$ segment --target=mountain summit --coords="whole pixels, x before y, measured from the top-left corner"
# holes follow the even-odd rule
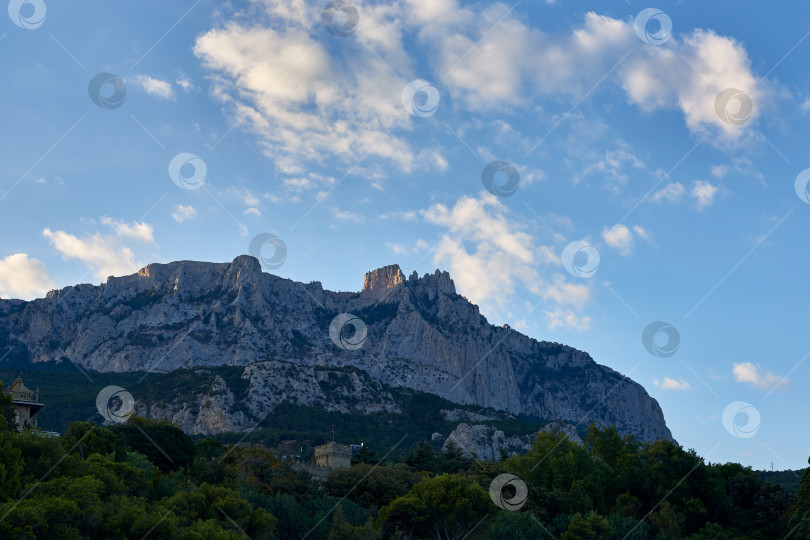
[[[8,359],[20,362],[69,362],[98,371],[164,371],[201,366],[262,364],[266,368],[253,373],[258,381],[272,377],[279,396],[249,405],[257,413],[297,387],[296,371],[348,365],[366,372],[373,383],[433,393],[456,403],[491,407],[540,422],[560,420],[580,425],[616,426],[619,432],[645,441],[671,437],[659,405],[639,384],[607,367],[597,364],[588,354],[565,345],[534,340],[510,328],[490,325],[476,306],[457,294],[449,273],[437,271],[420,277],[414,272],[407,280],[397,264],[367,272],[361,292],[326,291],[319,282],[305,284],[262,272],[258,259],[241,255],[228,264],[186,261],[149,265],[131,276],[109,278],[105,284],[72,286],[48,293],[46,298],[32,301],[0,300],[0,350],[9,351]],[[294,365],[286,379],[281,365]],[[356,400],[375,399],[360,393]]]

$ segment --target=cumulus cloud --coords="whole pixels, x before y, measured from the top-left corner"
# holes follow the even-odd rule
[[[137,75],[132,79],[135,84],[151,95],[164,99],[175,99],[175,94],[170,82],[158,79],[145,75]]]
[[[609,229],[605,227],[602,232],[602,237],[606,244],[617,251],[621,256],[628,256],[634,251],[635,245],[633,234],[629,228],[622,224],[618,224]]]
[[[701,28],[673,36],[663,47],[642,45],[633,31],[632,21],[587,12],[569,32],[552,32],[530,25],[505,2],[462,6],[457,0],[402,0],[384,4],[364,3],[358,32],[335,47],[323,39],[323,28],[316,24],[323,4],[314,0],[254,0],[248,17],[241,12],[233,20],[199,35],[193,51],[210,74],[212,96],[224,103],[232,121],[259,135],[265,151],[282,171],[298,176],[305,168],[303,163],[335,157],[351,164],[366,156],[406,172],[422,168],[443,170],[448,164],[437,145],[406,140],[403,136],[415,124],[399,101],[404,81],[421,78],[434,82],[443,100],[465,114],[483,110],[535,106],[545,96],[561,96],[577,100],[604,79],[604,86],[622,89],[628,101],[646,112],[668,109],[679,110],[691,132],[716,135],[708,140],[737,140],[752,125],[769,98],[767,89],[752,73],[747,51],[739,41]],[[720,91],[735,87],[751,98],[755,105],[750,122],[744,126],[731,125],[715,111],[715,101]],[[622,168],[639,166],[641,160],[621,148],[600,160],[582,174],[604,173],[615,189],[626,181]],[[419,58],[428,57],[428,65],[422,67]]]
[[[103,280],[110,276],[118,276],[130,274],[135,272],[145,265],[141,262],[136,261],[134,251],[125,243],[132,241],[149,244],[154,242],[153,230],[152,226],[144,222],[139,222],[128,223],[104,217],[100,221],[111,228],[112,232],[108,234],[96,233],[80,238],[64,231],[53,231],[49,228],[43,229],[43,236],[62,254],[63,258],[79,260],[92,270],[96,278]]]
[[[172,216],[177,223],[181,223],[186,220],[194,218],[197,214],[197,210],[191,205],[178,205],[176,211],[172,213]]]
[[[715,186],[708,182],[700,180],[696,180],[694,183],[690,193],[698,209],[702,210],[710,206],[714,203],[714,200],[720,189],[718,186]]]
[[[498,309],[521,287],[546,302],[546,315],[550,326],[577,329],[587,328],[589,319],[576,314],[591,298],[592,291],[587,284],[568,282],[564,276],[552,270],[560,265],[560,259],[550,246],[541,245],[537,239],[523,229],[519,220],[512,218],[509,209],[491,194],[483,193],[477,198],[466,196],[459,199],[452,208],[438,203],[421,212],[426,221],[446,229],[435,249],[433,260],[436,266],[446,268],[451,274],[460,292],[486,309]],[[568,310],[574,310],[569,317]]]
[[[44,263],[23,253],[15,253],[0,260],[0,297],[7,298],[15,298],[29,300],[39,297],[43,297],[48,291],[55,288],[54,281],[50,272],[46,267]]]
[[[653,380],[653,384],[663,390],[687,390],[691,389],[691,385],[686,381],[682,379],[678,380],[664,376],[664,380],[659,380],[657,379]]]
[[[396,98],[400,95],[403,83],[372,55],[355,55],[351,58],[336,57],[310,32],[312,18],[300,23],[296,11],[271,3],[288,22],[277,27],[244,26],[234,22],[204,34],[197,39],[194,51],[208,69],[217,74],[213,79],[213,95],[221,101],[232,106],[234,120],[259,134],[264,144],[264,150],[282,171],[292,174],[304,172],[303,161],[321,161],[326,155],[354,162],[367,155],[395,163],[401,170],[410,171],[424,156],[393,131],[396,125],[409,124],[408,114]]]
[[[703,210],[714,204],[717,195],[723,193],[723,188],[702,180],[695,180],[689,190],[680,182],[671,182],[651,195],[648,200],[654,204],[670,203],[673,204],[681,202],[688,195],[698,210]],[[726,166],[716,166],[712,168],[712,174],[717,177],[722,177],[728,172]]]
[[[650,196],[649,199],[652,203],[658,204],[666,202],[667,203],[676,203],[681,201],[686,194],[686,188],[679,182],[670,182],[661,189],[657,191]]]
[[[771,390],[777,387],[781,389],[789,387],[790,383],[789,379],[781,377],[770,372],[761,369],[761,367],[750,362],[743,363],[734,363],[732,371],[736,381],[752,385],[765,390]]]

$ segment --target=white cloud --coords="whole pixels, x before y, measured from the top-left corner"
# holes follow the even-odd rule
[[[382,214],[380,216],[381,219],[397,219],[405,221],[414,221],[417,219],[417,215],[416,211],[410,210],[408,211],[395,211]]]
[[[590,327],[591,318],[587,316],[580,316],[570,309],[556,309],[545,313],[549,330],[554,330],[558,328],[562,328],[571,330],[582,331],[588,330]]]
[[[153,233],[153,227],[145,222],[139,222],[128,223],[103,216],[100,219],[101,223],[109,226],[113,228],[118,236],[125,238],[131,238],[138,241],[151,244],[154,240]]]
[[[715,177],[721,179],[726,176],[729,171],[729,167],[726,165],[717,165],[711,167],[711,174]]]
[[[621,73],[622,85],[631,100],[646,110],[651,111],[659,109],[679,109],[684,115],[687,126],[695,133],[720,135],[728,140],[735,140],[748,131],[742,126],[733,125],[720,117],[715,109],[715,102],[719,93],[728,88],[738,89],[750,97],[754,104],[751,121],[755,119],[767,98],[765,92],[750,69],[750,63],[745,48],[733,38],[721,36],[710,30],[698,29],[678,40],[674,38],[664,47],[642,47],[641,54],[628,60]],[[727,111],[731,112],[735,104],[729,102]]]
[[[191,205],[178,205],[176,211],[172,213],[172,217],[179,223],[197,216],[197,210]]]
[[[520,287],[551,304],[546,314],[550,325],[585,328],[589,321],[579,316],[566,317],[565,309],[580,310],[592,295],[588,284],[567,282],[564,276],[547,268],[559,266],[560,260],[551,247],[540,245],[536,238],[524,231],[520,221],[512,218],[509,209],[491,194],[484,193],[478,198],[463,196],[451,209],[439,203],[421,212],[426,221],[447,229],[435,247],[434,264],[449,271],[460,292],[485,309],[493,310],[502,307]]]
[[[685,187],[679,182],[671,182],[650,196],[650,202],[658,204],[665,202],[668,203],[676,203],[681,201],[686,193]]]
[[[657,379],[653,380],[653,384],[663,390],[687,390],[691,389],[691,385],[686,381],[682,379],[678,380],[668,377],[664,377],[663,382]]]
[[[127,223],[104,217],[100,221],[113,229],[113,234],[105,234],[97,233],[80,238],[64,231],[53,231],[49,228],[43,229],[43,234],[62,255],[65,259],[76,259],[82,262],[92,270],[96,278],[103,280],[110,276],[119,276],[134,273],[145,265],[135,260],[135,255],[131,247],[125,245],[125,240],[133,240],[145,243],[154,243],[152,226],[144,222]]]
[[[333,212],[336,220],[343,222],[363,223],[365,220],[363,216],[357,213],[350,211],[345,211],[338,208],[333,208]]]
[[[385,245],[387,249],[396,255],[402,255],[407,254],[409,250],[403,245],[399,243],[391,242],[386,242]]]
[[[602,181],[604,187],[610,191],[617,192],[627,185],[629,178],[627,172],[627,168],[642,169],[646,166],[635,154],[629,144],[620,140],[616,148],[605,152],[603,157],[587,165],[584,169],[574,176],[573,181],[576,185],[586,177],[595,173]]]
[[[28,300],[44,296],[48,291],[56,288],[50,272],[42,262],[23,253],[16,253],[0,259],[0,298],[16,298]]]
[[[415,243],[413,247],[410,248],[398,242],[386,242],[385,245],[387,249],[396,255],[409,255],[414,254],[429,248],[430,246],[427,242],[419,238]]]
[[[732,372],[737,382],[746,383],[765,390],[771,390],[775,388],[785,389],[791,385],[789,379],[778,376],[768,371],[761,371],[761,367],[750,362],[744,363],[734,363]]]
[[[609,229],[605,227],[602,232],[602,238],[609,246],[617,251],[621,256],[628,256],[634,251],[635,243],[632,231],[626,226],[622,224],[618,224]]]
[[[652,233],[640,226],[637,225],[633,227],[634,234],[643,240],[647,242],[652,242]]]
[[[422,156],[392,130],[398,125],[407,126],[411,121],[398,99],[404,84],[372,55],[356,54],[352,47],[341,47],[334,57],[319,38],[310,34],[312,18],[301,19],[298,10],[285,8],[278,3],[268,2],[270,9],[288,20],[276,19],[279,28],[263,27],[252,24],[248,27],[232,22],[221,28],[210,30],[197,39],[194,51],[208,69],[214,72],[212,92],[216,98],[232,106],[234,119],[260,135],[264,145],[264,150],[282,171],[295,175],[303,171],[305,161],[316,161],[335,156],[347,162],[356,162],[366,154],[393,163],[402,170],[408,171],[420,164],[432,167],[441,162],[433,151]],[[371,30],[373,11],[364,9],[363,25],[366,31]]]
[[[190,78],[186,74],[182,74],[175,81],[178,86],[185,92],[189,92],[195,88],[193,83]]]
[[[137,75],[132,79],[135,83],[149,94],[164,99],[174,99],[175,97],[174,91],[170,82],[158,79],[145,75]]]
[[[248,215],[252,215],[257,217],[261,217],[261,212],[258,208],[252,207],[251,207],[244,210],[243,214]]]
[[[738,88],[751,97],[756,105],[753,121],[767,102],[766,88],[757,84],[745,49],[738,41],[703,29],[675,36],[663,47],[644,46],[636,37],[630,20],[589,13],[567,33],[551,33],[529,25],[505,2],[462,7],[456,0],[403,0],[389,4],[363,4],[360,25],[352,38],[333,47],[318,22],[323,3],[312,0],[254,0],[249,8],[236,14],[233,20],[198,36],[193,51],[210,73],[212,95],[224,104],[232,121],[259,135],[264,149],[281,171],[298,176],[308,162],[336,158],[351,164],[368,155],[362,166],[377,173],[386,170],[378,161],[403,171],[447,169],[446,159],[436,144],[413,142],[401,136],[415,125],[399,100],[403,82],[392,70],[407,81],[418,77],[440,82],[441,107],[450,104],[464,113],[532,105],[549,95],[562,95],[578,99],[608,73],[604,86],[622,87],[629,101],[645,111],[679,109],[692,132],[721,135],[709,140],[736,139],[748,129],[730,125],[718,117],[714,104],[717,93],[729,87]],[[594,163],[591,172],[604,172],[610,189],[617,189],[627,181],[623,167],[638,167],[641,161],[621,148]],[[367,175],[373,186],[380,187],[382,176]],[[496,136],[513,137],[505,123]],[[421,57],[428,57],[429,66],[421,66]],[[526,179],[543,176],[529,172]]]
[[[698,209],[702,210],[712,205],[716,196],[720,190],[719,186],[715,186],[708,182],[700,180],[696,180],[694,183],[690,193]]]
[[[250,189],[233,186],[228,189],[229,193],[235,196],[241,200],[245,206],[251,207],[260,205],[260,201],[259,197],[254,194]]]
[[[587,12],[582,23],[567,34],[550,34],[528,26],[511,15],[492,28],[510,7],[500,3],[488,7],[477,13],[457,7],[455,2],[444,2],[448,7],[421,32],[432,40],[433,49],[440,51],[435,60],[437,73],[449,72],[444,82],[460,97],[466,98],[469,108],[498,103],[518,104],[541,95],[562,93],[580,97],[615,66],[615,72],[607,79],[621,86],[631,101],[646,111],[662,109],[679,109],[692,132],[720,134],[727,139],[735,139],[747,131],[726,122],[715,113],[715,99],[720,92],[728,88],[737,88],[754,100],[753,118],[768,98],[752,72],[745,47],[734,39],[701,29],[670,39],[666,46],[656,47],[642,46],[635,35],[631,20],[620,20]],[[486,46],[472,47],[486,34]],[[421,7],[423,2],[409,2]]]

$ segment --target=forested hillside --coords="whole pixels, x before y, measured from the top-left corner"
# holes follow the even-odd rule
[[[11,430],[9,401],[5,394],[0,421],[0,538],[63,538],[312,539],[516,539],[552,537],[563,539],[761,539],[810,537],[810,475],[806,471],[797,494],[766,481],[749,468],[734,464],[713,464],[667,440],[641,444],[610,429],[589,428],[583,446],[572,443],[562,434],[540,433],[531,451],[496,462],[471,461],[453,446],[437,452],[427,441],[399,444],[408,450],[401,459],[391,448],[367,446],[350,469],[333,471],[322,483],[263,448],[226,445],[209,438],[195,442],[174,425],[132,417],[127,423],[106,428],[87,422],[74,422],[61,438],[44,438],[27,431],[21,434]]]

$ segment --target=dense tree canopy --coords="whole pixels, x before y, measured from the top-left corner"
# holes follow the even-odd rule
[[[782,538],[810,539],[810,471],[803,475],[797,493],[763,480],[756,472],[736,464],[711,464],[668,440],[642,444],[613,430],[590,427],[582,445],[572,443],[562,434],[540,433],[530,451],[495,462],[472,461],[451,444],[443,451],[425,440],[416,444],[396,462],[379,462],[380,449],[366,448],[350,469],[336,470],[319,482],[303,467],[294,466],[264,448],[227,445],[209,438],[194,442],[175,425],[138,419],[108,428],[85,422],[72,423],[61,438],[42,437],[28,430],[18,433],[9,419],[10,400],[0,392],[0,538],[96,538],[269,539],[383,540],[388,539],[461,539],[514,540],[527,538],[660,540],[669,538],[747,540]],[[501,493],[493,493],[492,480],[505,472],[525,483],[527,494],[515,512],[500,508],[495,501],[519,496],[513,484],[506,484]]]

